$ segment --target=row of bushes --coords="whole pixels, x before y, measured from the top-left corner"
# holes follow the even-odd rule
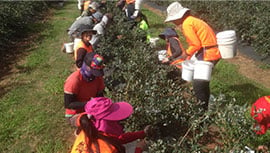
[[[8,47],[16,42],[25,36],[29,29],[28,27],[32,25],[35,20],[36,19],[40,19],[40,15],[45,11],[47,11],[48,7],[48,2],[42,1],[4,1],[0,3],[0,47],[1,45],[0,52],[1,52],[8,48]]]
[[[251,118],[246,115],[248,111],[246,106],[239,106],[227,101],[223,96],[212,98],[211,103],[213,103],[210,111],[206,113],[201,109],[201,103],[195,99],[192,91],[189,85],[179,78],[179,70],[173,67],[167,65],[163,65],[158,62],[156,51],[140,39],[145,33],[139,33],[134,29],[130,29],[130,23],[124,21],[124,14],[109,3],[106,11],[114,13],[114,22],[103,38],[97,52],[104,56],[106,60],[106,73],[105,77],[106,85],[109,90],[106,94],[115,101],[128,101],[134,106],[135,110],[133,116],[126,121],[125,128],[129,131],[141,129],[148,124],[153,124],[157,131],[155,137],[149,140],[150,148],[149,152],[169,153],[178,152],[194,152],[203,151],[208,152],[211,145],[216,147],[216,151],[221,152],[230,152],[228,151],[238,152],[243,149],[245,145],[253,147],[261,143],[255,140],[255,135],[251,128],[252,122]],[[122,39],[116,39],[117,35],[122,35]]]
[[[194,15],[199,17],[206,21],[217,31],[221,31],[225,30],[232,29],[236,30],[240,41],[248,44],[254,47],[256,52],[258,52],[261,56],[265,57],[269,57],[270,53],[269,49],[270,47],[269,40],[270,34],[268,31],[270,27],[270,20],[268,11],[266,11],[270,9],[270,3],[266,1],[179,1],[184,7],[188,7],[193,11]],[[151,1],[157,4],[166,7],[174,1],[170,0],[168,1]]]

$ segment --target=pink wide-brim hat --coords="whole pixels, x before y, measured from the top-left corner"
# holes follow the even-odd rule
[[[113,103],[111,99],[104,97],[95,97],[97,98],[93,98],[89,101],[87,103],[84,108],[86,113],[94,116],[95,119],[101,119],[115,121],[119,121],[128,118],[133,112],[133,108],[129,103],[125,102],[119,102]]]

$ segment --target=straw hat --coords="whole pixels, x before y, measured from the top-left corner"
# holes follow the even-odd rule
[[[167,9],[167,17],[165,21],[166,22],[168,22],[182,18],[185,13],[189,10],[191,9],[185,8],[181,5],[181,4],[177,2],[174,2],[170,4]]]

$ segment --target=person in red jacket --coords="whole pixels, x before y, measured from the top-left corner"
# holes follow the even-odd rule
[[[190,14],[190,10],[188,8],[184,8],[181,4],[177,2],[173,2],[168,6],[167,11],[167,17],[165,22],[171,22],[177,26],[183,33],[189,45],[188,49],[186,49],[185,56],[188,57],[195,56],[199,60],[211,62],[215,65],[221,57],[220,53],[218,49],[216,37],[214,32],[208,24],[202,20],[195,17]],[[199,80],[193,80],[193,88],[195,95],[200,101],[204,102],[204,109],[207,110],[210,93],[209,81]]]
[[[98,130],[118,139],[119,140],[121,144],[125,144],[130,143],[138,139],[143,139],[147,136],[151,136],[153,134],[153,130],[151,130],[151,126],[146,126],[144,130],[139,131],[135,132],[126,132],[124,131],[124,127],[119,122],[129,117],[133,112],[133,108],[129,103],[125,102],[115,102],[113,103],[111,99],[106,97],[95,97],[97,98],[93,98],[89,101],[87,103],[84,108],[85,108],[85,113],[91,118],[91,122],[93,122],[93,123]],[[136,153],[142,152],[144,147],[143,147],[142,143],[138,143],[136,148],[134,148]],[[126,148],[127,150],[130,148]]]
[[[103,67],[104,69],[103,61],[104,61],[103,57],[98,54],[94,53],[96,52],[90,52],[92,53],[87,53],[84,59],[81,69],[79,69],[71,74],[66,80],[64,84],[64,105],[66,109],[65,117],[66,117],[70,124],[74,126],[77,115],[78,114],[84,112],[84,107],[88,100],[89,101],[91,98],[96,97],[103,96],[103,91],[105,87],[104,83],[103,74],[104,76]]]
[[[264,96],[262,97],[261,97],[252,105],[251,110],[251,116],[256,120],[256,124],[254,126],[256,134],[261,135],[265,134],[270,126],[270,96]]]

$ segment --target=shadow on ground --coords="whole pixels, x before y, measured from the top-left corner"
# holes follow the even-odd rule
[[[27,72],[32,71],[32,68],[21,66],[19,66],[20,62],[22,62],[23,58],[36,48],[39,46],[40,42],[48,35],[40,33],[46,29],[52,28],[52,24],[51,26],[47,21],[50,14],[46,16],[44,15],[41,19],[37,19],[36,23],[33,24],[26,27],[24,32],[19,32],[23,34],[21,34],[17,36],[13,39],[7,41],[11,42],[5,47],[1,47],[0,52],[0,63],[1,67],[0,72],[0,98],[4,95],[14,87],[22,85],[23,84],[14,83],[11,79],[13,74],[19,73],[23,73]]]

